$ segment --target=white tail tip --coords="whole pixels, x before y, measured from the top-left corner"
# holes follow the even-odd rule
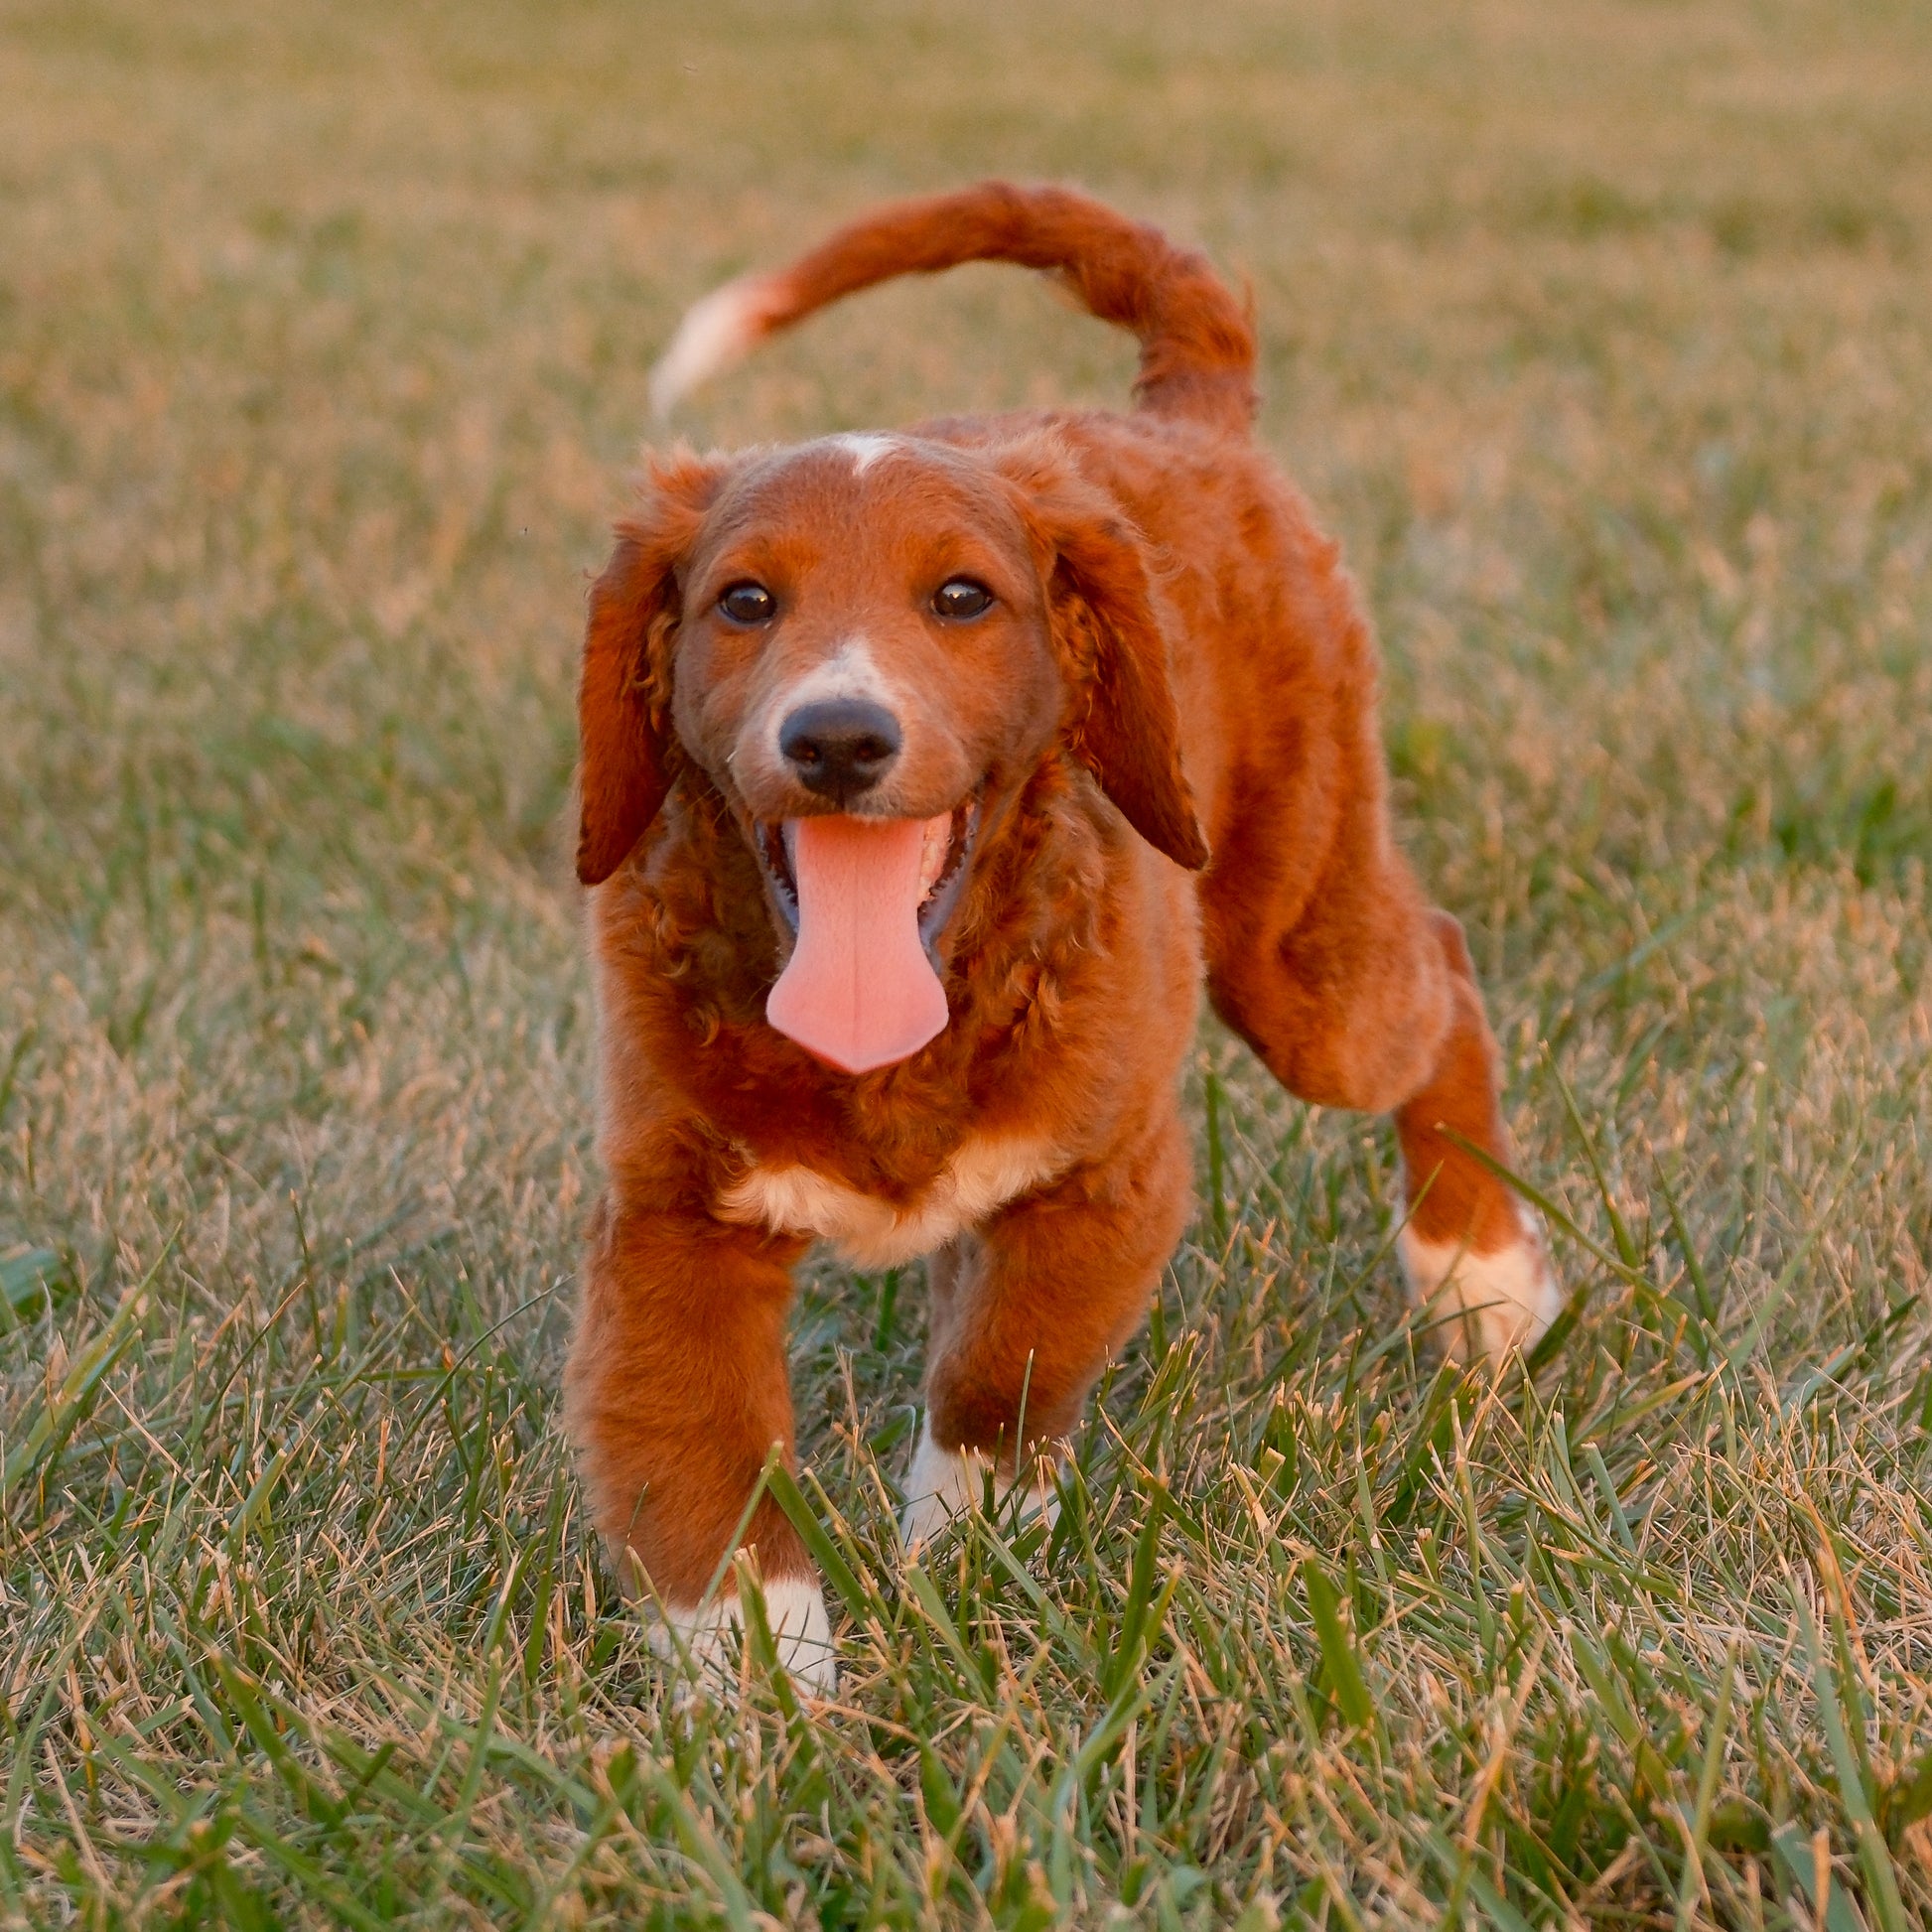
[[[742,359],[765,333],[771,305],[761,278],[746,278],[723,285],[693,305],[683,317],[666,350],[653,368],[648,382],[652,408],[660,418],[667,416],[678,401],[703,382]]]

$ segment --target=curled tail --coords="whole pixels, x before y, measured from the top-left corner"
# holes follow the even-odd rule
[[[891,204],[857,219],[782,270],[741,278],[714,291],[690,309],[651,377],[652,403],[662,413],[694,386],[740,359],[760,342],[840,298],[902,274],[934,272],[979,259],[1005,261],[1058,274],[1093,316],[1132,331],[1143,345],[1135,395],[1146,410],[1238,430],[1254,415],[1254,337],[1244,313],[1202,256],[1175,248],[1159,232],[1070,190],[987,182],[957,193]]]

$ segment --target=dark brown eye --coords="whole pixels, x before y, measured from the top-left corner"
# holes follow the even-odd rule
[[[969,621],[985,614],[995,602],[992,592],[977,580],[960,577],[949,580],[936,591],[931,600],[931,607],[935,615],[948,620]]]
[[[776,612],[775,600],[763,586],[752,581],[746,581],[729,586],[719,597],[718,608],[729,621],[740,625],[753,626],[768,622]]]

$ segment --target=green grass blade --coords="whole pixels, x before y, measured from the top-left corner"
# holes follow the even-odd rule
[[[1303,1559],[1302,1570],[1305,1590],[1316,1631],[1325,1678],[1348,1725],[1366,1733],[1375,1730],[1376,1716],[1350,1635],[1341,1618],[1337,1592],[1317,1558],[1311,1554]]]
[[[1801,1625],[1812,1667],[1813,1682],[1844,1808],[1852,1824],[1870,1902],[1882,1932],[1908,1932],[1909,1925],[1890,1853],[1872,1815],[1865,1792],[1861,1768],[1848,1736],[1836,1673],[1827,1648],[1821,1642],[1807,1602],[1798,1598]]]

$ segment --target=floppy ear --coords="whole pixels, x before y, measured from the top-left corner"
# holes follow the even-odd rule
[[[1210,855],[1181,762],[1179,723],[1170,678],[1169,642],[1145,542],[1109,495],[1067,472],[1066,464],[1031,455],[1008,475],[1021,487],[1023,509],[1042,559],[1054,636],[1073,696],[1069,746],[1140,836],[1176,863],[1193,871],[1206,866]]]
[[[682,453],[652,466],[645,497],[636,511],[617,524],[617,546],[603,574],[592,588],[580,682],[581,794],[577,873],[585,886],[600,885],[621,865],[661,807],[673,779],[668,715],[671,692],[671,664],[681,593],[677,574],[724,473],[722,467]]]

